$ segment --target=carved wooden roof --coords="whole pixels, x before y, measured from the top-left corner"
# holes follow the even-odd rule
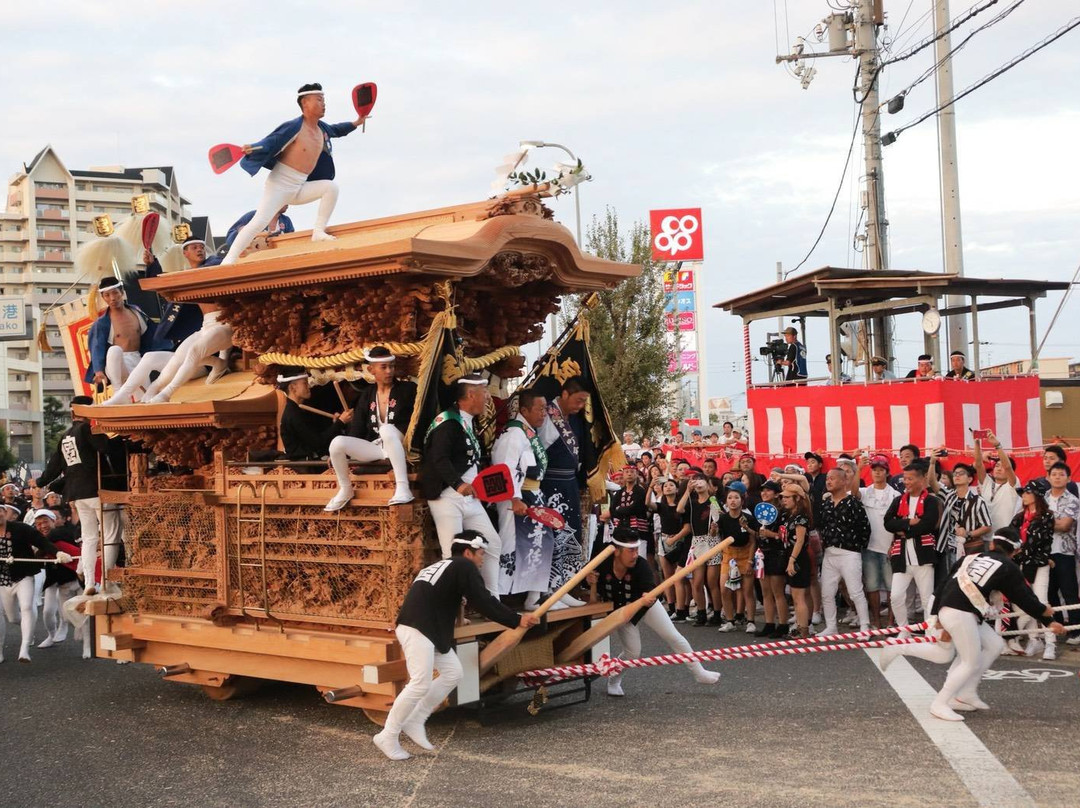
[[[83,405],[73,407],[74,414],[91,418],[95,432],[128,433],[164,429],[168,430],[206,428],[228,429],[242,427],[276,426],[278,403],[274,388],[256,382],[254,374],[247,372],[230,374],[214,385],[206,385],[202,378],[188,383],[178,389],[170,402],[162,404],[135,404],[111,407]]]
[[[337,241],[312,243],[309,230],[273,238],[270,248],[249,253],[236,264],[171,273],[141,282],[142,286],[175,301],[215,301],[279,289],[330,285],[381,276],[425,277],[429,280],[453,278],[490,288],[511,287],[541,281],[565,292],[584,292],[611,287],[640,273],[640,266],[603,260],[580,252],[570,231],[550,218],[550,212],[535,194],[520,193],[469,204],[329,227]]]

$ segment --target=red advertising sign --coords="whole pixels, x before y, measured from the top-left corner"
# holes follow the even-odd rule
[[[675,313],[669,312],[665,313],[664,320],[665,330],[671,332],[676,331],[676,322],[680,331],[694,331],[696,324],[695,312],[691,311],[684,311],[677,314],[677,321]]]
[[[656,261],[703,261],[703,243],[701,213],[700,207],[691,209],[650,210],[650,229],[652,241],[652,259]]]
[[[677,274],[676,285],[676,291],[694,291],[694,274],[693,270],[679,270]]]
[[[669,270],[663,273],[663,290],[665,294],[673,292],[675,288],[676,280],[676,272]]]
[[[697,351],[682,351],[678,363],[674,352],[669,354],[669,359],[668,372],[673,374],[677,370],[684,373],[697,373],[699,369]]]

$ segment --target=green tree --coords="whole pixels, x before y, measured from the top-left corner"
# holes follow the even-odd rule
[[[5,428],[0,427],[0,471],[6,471],[11,469],[19,462],[19,458],[11,451],[8,432]]]
[[[672,343],[664,329],[664,305],[663,274],[669,265],[651,260],[651,238],[647,225],[635,221],[626,233],[620,232],[617,212],[609,207],[602,220],[594,217],[585,237],[585,251],[610,260],[641,265],[642,273],[637,277],[625,280],[614,289],[598,292],[599,303],[588,315],[590,330],[589,346],[599,387],[618,437],[627,429],[637,436],[666,434],[670,419],[682,416],[672,390],[682,374],[668,372]],[[575,316],[581,305],[580,297],[571,301],[569,316]]]
[[[61,400],[53,396],[45,396],[43,402],[43,417],[45,452],[46,456],[51,456],[55,449],[58,442],[71,423],[69,413],[65,408]]]

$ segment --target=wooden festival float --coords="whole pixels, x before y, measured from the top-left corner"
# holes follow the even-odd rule
[[[408,676],[393,630],[396,613],[416,573],[438,557],[438,543],[425,501],[388,507],[394,484],[389,465],[354,467],[355,498],[342,512],[323,512],[336,484],[326,464],[261,460],[278,448],[277,422],[284,399],[272,382],[284,366],[306,368],[334,402],[334,382],[360,382],[363,349],[385,344],[401,357],[398,371],[418,381],[417,406],[405,440],[412,464],[448,384],[467,371],[490,373],[493,396],[505,396],[505,381],[524,374],[520,346],[539,339],[545,317],[559,309],[562,295],[610,288],[641,269],[581,254],[568,230],[555,222],[535,187],[483,202],[335,226],[333,242],[312,243],[309,231],[274,238],[268,249],[249,253],[237,265],[173,272],[141,284],[172,301],[219,305],[244,356],[238,367],[212,386],[198,378],[179,389],[168,404],[76,408],[92,419],[95,431],[120,434],[144,451],[129,454],[129,491],[102,494],[127,506],[126,566],[108,573],[123,595],[90,602],[99,657],[152,664],[170,681],[200,685],[212,699],[227,699],[267,679],[314,685],[332,703],[361,708],[380,723]],[[455,695],[459,704],[498,700],[518,687],[517,672],[552,664],[557,654],[609,606],[598,604],[552,612],[489,671],[480,671],[479,650],[503,628],[487,622],[459,627],[456,646],[467,672]],[[151,476],[148,461],[153,455],[171,465],[172,473]],[[560,369],[559,342],[544,362],[554,371]],[[491,418],[483,427],[489,445],[496,429]]]

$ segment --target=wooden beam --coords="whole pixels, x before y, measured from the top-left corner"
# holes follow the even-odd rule
[[[408,678],[408,674],[405,659],[363,665],[363,684],[380,684],[397,681],[403,681]]]
[[[982,312],[1002,309],[1027,305],[1026,299],[1013,299],[1011,300],[1000,301],[989,303],[982,303],[978,305],[978,311]],[[953,315],[970,313],[969,306],[956,306],[938,310],[943,317]]]
[[[98,636],[99,649],[106,651],[113,651],[137,649],[145,648],[145,641],[139,640],[129,634],[123,633],[118,634],[102,634]]]

